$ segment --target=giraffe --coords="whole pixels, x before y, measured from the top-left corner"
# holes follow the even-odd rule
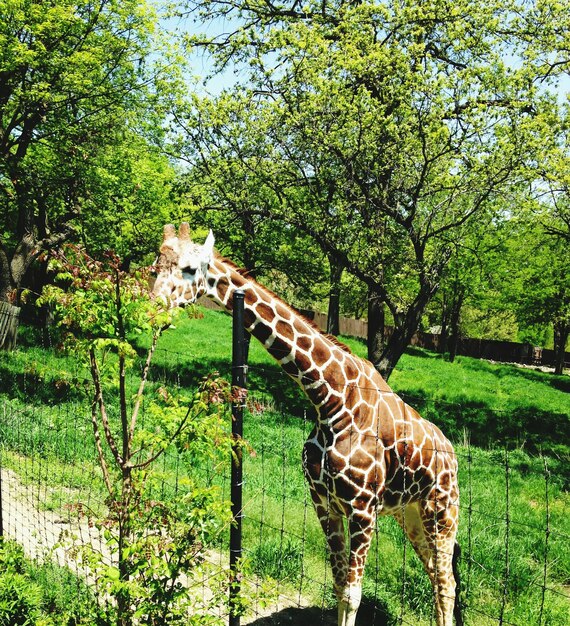
[[[192,242],[188,223],[182,223],[177,234],[173,225],[165,225],[162,245],[155,269],[157,274],[152,297],[163,297],[172,308],[195,302],[201,295],[206,295],[231,312],[235,289],[245,290],[244,322],[247,331],[258,339],[288,375],[300,385],[317,411],[315,425],[303,448],[303,468],[317,515],[329,545],[334,590],[338,601],[338,626],[354,626],[360,601],[365,562],[378,515],[393,515],[400,524],[422,562],[433,585],[437,626],[452,626],[454,615],[457,626],[463,624],[456,594],[458,544],[455,540],[458,524],[459,500],[456,457],[452,445],[437,427],[423,418],[394,393],[370,362],[357,356],[334,338],[324,334],[314,325],[228,260],[214,252],[214,235],[210,232],[203,246]]]

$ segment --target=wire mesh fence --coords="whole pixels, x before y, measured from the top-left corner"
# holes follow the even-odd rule
[[[110,562],[115,557],[97,520],[105,517],[107,502],[89,416],[89,382],[87,370],[72,358],[45,360],[45,353],[27,349],[14,351],[12,360],[3,362],[0,386],[0,463],[1,521],[4,538],[17,541],[31,559],[47,560],[72,572],[78,595],[87,586],[97,597],[98,581],[80,558],[77,546],[88,545]],[[516,445],[474,446],[467,433],[454,443],[459,466],[460,504],[459,542],[462,548],[460,567],[462,582],[461,600],[466,624],[545,625],[566,624],[570,610],[570,576],[568,495],[569,477],[567,461],[549,455],[529,454]],[[288,377],[276,369],[250,366],[249,377],[253,382],[246,403],[243,438],[243,551],[242,592],[245,597],[243,624],[336,624],[336,612],[327,544],[315,512],[302,470],[301,451],[314,426],[313,415],[296,397]],[[434,624],[436,619],[431,585],[421,563],[398,524],[389,516],[377,520],[363,584],[363,599],[357,624]],[[158,499],[174,501],[184,493],[188,473],[208,485],[217,484],[221,502],[230,502],[230,459],[225,467],[194,466],[182,450],[172,450],[161,458],[160,479],[154,487]],[[211,602],[217,595],[217,575],[229,567],[229,523],[219,529],[216,541],[202,551],[210,566],[198,578],[187,582],[196,598],[195,609],[207,611],[224,624],[229,619],[227,602]],[[152,371],[152,384],[171,386],[184,402],[197,382],[185,368],[183,354],[164,351],[158,357]],[[410,405],[417,405],[426,419],[439,420],[441,404],[421,398],[405,398]],[[285,405],[272,390],[286,388],[294,400]],[[445,407],[461,423],[461,405]],[[492,418],[499,423],[503,417],[498,411]]]
[[[565,463],[547,456],[529,455],[518,447],[481,448],[472,446],[466,436],[464,443],[455,444],[461,493],[459,539],[462,550],[460,568],[462,576],[461,600],[467,624],[565,624],[570,604],[567,584],[568,506],[568,475]],[[256,453],[245,461],[244,475],[246,532],[251,534],[251,539],[244,539],[245,550],[258,572],[275,576],[289,600],[300,608],[310,602],[324,609],[332,603],[332,580],[328,566],[328,552],[300,471],[300,451],[313,426],[309,416],[292,416],[262,397],[250,395],[250,412],[246,418],[245,435]],[[363,623],[435,623],[431,586],[422,566],[400,528],[390,517],[380,517],[377,521],[373,545],[368,557],[364,586]],[[329,612],[328,619],[334,623],[335,617]],[[430,406],[425,406],[428,419]]]

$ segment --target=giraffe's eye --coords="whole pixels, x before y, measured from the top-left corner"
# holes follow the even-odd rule
[[[182,268],[182,273],[185,274],[189,275],[192,277],[194,277],[196,273],[197,269],[189,266],[188,267]]]

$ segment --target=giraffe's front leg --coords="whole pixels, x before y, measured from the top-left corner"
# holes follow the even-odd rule
[[[328,542],[335,592],[338,602],[338,626],[354,626],[361,598],[361,587],[365,561],[370,544],[375,521],[373,508],[370,516],[363,512],[371,508],[368,500],[361,501],[355,495],[353,500],[349,499],[351,492],[344,477],[336,478],[342,482],[335,483],[331,476],[322,472],[322,467],[327,464],[322,459],[322,448],[316,448],[311,437],[305,445],[303,464],[316,512]],[[350,545],[350,556],[346,548],[344,520],[351,510],[349,521]],[[344,492],[345,500],[335,500],[332,494]]]
[[[349,521],[350,547],[350,553],[348,561],[348,570],[343,591],[339,598],[338,615],[338,626],[354,626],[358,609],[360,605],[362,592],[362,581],[366,559],[372,539],[375,522],[375,516],[373,510],[366,513],[353,513]]]
[[[329,507],[319,502],[315,502],[315,508],[318,518],[326,537],[329,548],[329,555],[333,577],[333,586],[336,597],[340,601],[344,593],[348,571],[348,558],[345,541],[344,518],[342,515],[332,512]]]
[[[338,606],[338,626],[354,626],[356,621],[357,612],[360,605],[361,597],[361,583],[359,584],[347,585],[342,595],[339,599]]]

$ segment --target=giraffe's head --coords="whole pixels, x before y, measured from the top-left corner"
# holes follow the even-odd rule
[[[196,244],[190,240],[188,223],[182,223],[177,234],[173,225],[164,226],[164,234],[159,256],[156,263],[157,276],[152,291],[154,297],[162,297],[173,306],[182,306],[196,301],[206,291],[208,268],[213,258],[214,237],[211,230],[203,246]]]

